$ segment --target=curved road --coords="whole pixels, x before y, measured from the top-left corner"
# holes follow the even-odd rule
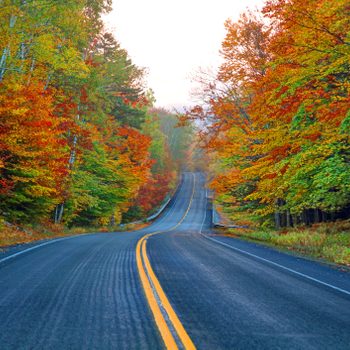
[[[95,234],[60,240],[44,245],[36,245],[10,250],[0,256],[0,349],[164,349],[167,341],[161,329],[162,321],[179,348],[216,349],[350,349],[350,274],[304,259],[293,257],[259,245],[213,234],[210,230],[210,214],[207,204],[204,175],[197,173],[185,173],[177,194],[162,216],[146,229],[134,232]],[[154,294],[154,306],[150,300]],[[145,270],[143,278],[141,270]],[[182,333],[177,330],[182,327]]]

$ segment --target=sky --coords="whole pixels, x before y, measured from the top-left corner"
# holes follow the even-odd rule
[[[195,87],[192,78],[200,67],[204,69],[215,69],[220,63],[219,49],[225,36],[224,22],[227,18],[237,19],[240,13],[249,8],[261,7],[263,0],[170,0],[113,0],[113,11],[106,18],[107,28],[113,32],[123,48],[127,50],[132,60],[137,66],[146,68],[148,73],[146,78],[148,86],[155,92],[156,106],[166,108],[170,110],[174,108],[179,109],[195,104],[195,100],[191,93]]]

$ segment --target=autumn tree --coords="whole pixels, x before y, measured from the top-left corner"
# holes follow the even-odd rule
[[[53,2],[49,0],[28,1],[20,0],[2,0],[0,4],[0,31],[2,39],[0,46],[0,177],[1,215],[9,221],[26,221],[34,224],[47,219],[68,225],[96,225],[119,224],[123,214],[135,203],[141,189],[149,182],[153,167],[158,167],[155,175],[167,177],[166,143],[157,123],[148,129],[148,110],[150,106],[143,78],[144,70],[136,66],[114,37],[104,29],[102,15],[111,10],[111,0],[73,0]]]
[[[349,78],[347,73],[349,69],[349,7],[346,1],[323,0],[315,6],[314,1],[288,0],[270,0],[260,14],[244,13],[237,22],[226,21],[227,35],[222,44],[222,55],[224,60],[215,78],[204,87],[205,96],[203,105],[197,106],[183,116],[183,120],[194,119],[202,121],[204,145],[212,157],[214,179],[212,185],[222,202],[234,213],[242,211],[246,217],[258,217],[260,222],[275,217],[276,227],[294,225],[302,222],[306,224],[345,216],[349,205]]]

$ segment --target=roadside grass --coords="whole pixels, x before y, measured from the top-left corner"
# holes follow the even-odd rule
[[[332,223],[327,223],[317,224],[310,227],[301,227],[286,229],[278,231],[265,229],[229,229],[231,235],[237,236],[248,239],[267,243],[277,247],[281,247],[285,249],[294,251],[317,258],[325,259],[333,263],[350,266],[350,220],[340,221]]]
[[[34,227],[20,226],[10,224],[0,220],[0,249],[20,244],[24,244],[46,239],[89,233],[116,232],[121,232],[139,230],[149,225],[148,223],[128,224],[123,226],[103,227],[77,227],[67,228],[62,225],[53,224],[49,222],[38,225]]]
[[[40,227],[34,228],[30,227],[22,227],[15,225],[11,225],[0,220],[0,247],[6,247],[19,244],[23,244],[33,242],[39,240],[52,238],[66,235],[61,227]]]

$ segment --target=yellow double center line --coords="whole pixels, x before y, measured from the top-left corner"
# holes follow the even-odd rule
[[[193,188],[189,204],[186,211],[179,222],[174,226],[167,230],[154,232],[146,235],[139,240],[136,247],[136,260],[139,273],[142,284],[147,300],[152,312],[157,326],[167,349],[175,350],[179,348],[174,336],[167,323],[162,312],[161,307],[167,315],[168,320],[172,327],[176,332],[178,338],[185,349],[196,349],[196,348],[171,305],[156,276],[148,259],[146,247],[148,238],[154,235],[172,231],[178,227],[185,219],[191,207],[193,201],[195,189],[195,178],[193,174]]]

